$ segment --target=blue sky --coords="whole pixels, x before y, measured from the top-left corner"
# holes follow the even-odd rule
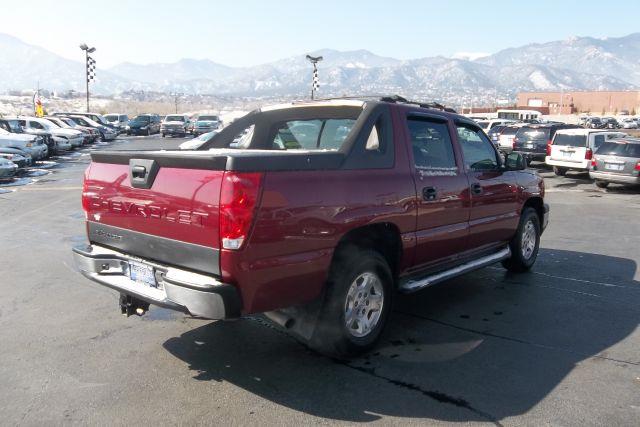
[[[79,43],[84,41],[97,47],[96,58],[100,68],[126,61],[143,63],[176,61],[181,58],[208,58],[227,65],[238,66],[254,65],[323,48],[345,50],[366,49],[380,55],[404,59],[438,55],[451,56],[460,52],[478,52],[493,53],[505,48],[566,38],[571,36],[616,37],[639,31],[638,11],[631,2],[571,1],[446,1],[306,0],[259,1],[255,0],[215,1],[194,0],[168,1],[73,0],[61,1],[32,0],[19,2],[12,0],[9,7],[5,6],[0,16],[0,31],[46,48],[67,58],[80,59]]]

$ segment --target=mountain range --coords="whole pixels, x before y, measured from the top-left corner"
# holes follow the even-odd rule
[[[366,50],[344,51],[325,49],[309,53],[315,56],[321,55],[325,58],[319,65],[321,96],[337,96],[347,94],[383,94],[398,93],[412,98],[440,100],[455,105],[497,98],[513,98],[517,92],[527,90],[626,90],[640,88],[640,32],[623,37],[611,38],[572,37],[566,40],[509,48],[487,56],[461,55],[452,59],[440,56],[406,60],[380,56]],[[97,69],[97,80],[92,86],[92,93],[111,94],[133,90],[222,95],[244,97],[305,97],[310,89],[311,67],[303,53],[273,62],[249,67],[231,67],[206,59],[182,59],[173,63],[139,64],[123,63],[107,69]],[[39,80],[40,88],[59,91],[69,90],[84,91],[84,63],[63,58],[41,47],[30,45],[10,35],[0,34],[0,91],[34,88]]]

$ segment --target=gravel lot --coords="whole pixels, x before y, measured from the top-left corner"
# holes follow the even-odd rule
[[[377,421],[383,424],[434,424],[464,422],[510,425],[637,425],[640,418],[640,249],[640,192],[613,187],[600,191],[580,173],[558,178],[544,168],[540,172],[547,180],[551,216],[534,272],[513,277],[496,265],[399,299],[391,324],[377,352],[345,364],[315,354],[258,316],[227,323],[199,320],[154,307],[146,317],[125,318],[119,314],[116,293],[89,282],[74,270],[70,247],[85,240],[80,195],[82,173],[89,160],[88,149],[56,159],[49,169],[34,170],[16,186],[0,185],[0,243],[3,252],[0,285],[0,408],[3,425],[124,424],[286,424],[339,424]],[[139,137],[119,140],[110,145],[120,148],[176,147],[182,140]]]

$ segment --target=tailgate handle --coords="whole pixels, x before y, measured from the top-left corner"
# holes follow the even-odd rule
[[[143,166],[136,166],[132,167],[132,177],[135,178],[144,178],[146,174],[146,168]]]
[[[130,173],[130,178],[131,186],[135,188],[142,188],[147,189],[151,188],[159,170],[159,165],[155,160],[149,159],[129,159]]]

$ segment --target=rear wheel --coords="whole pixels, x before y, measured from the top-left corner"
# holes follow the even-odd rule
[[[166,135],[164,134],[166,133],[163,133],[161,135],[163,139]]]
[[[610,183],[605,181],[597,180],[596,179],[595,184],[598,188],[606,188],[608,187]]]
[[[354,246],[349,246],[341,249],[334,262],[331,271],[324,303],[314,335],[310,341],[310,346],[321,353],[335,357],[351,357],[370,350],[374,346],[381,334],[388,319],[393,298],[393,279],[388,263],[378,252],[359,248]]]
[[[560,176],[565,176],[568,170],[568,168],[566,168],[554,166],[553,169],[555,175]]]
[[[511,258],[502,261],[502,265],[508,270],[516,273],[528,271],[534,264],[537,258],[539,247],[541,230],[539,218],[536,211],[532,208],[528,207],[523,210],[518,228],[515,235],[509,244],[511,252]]]

